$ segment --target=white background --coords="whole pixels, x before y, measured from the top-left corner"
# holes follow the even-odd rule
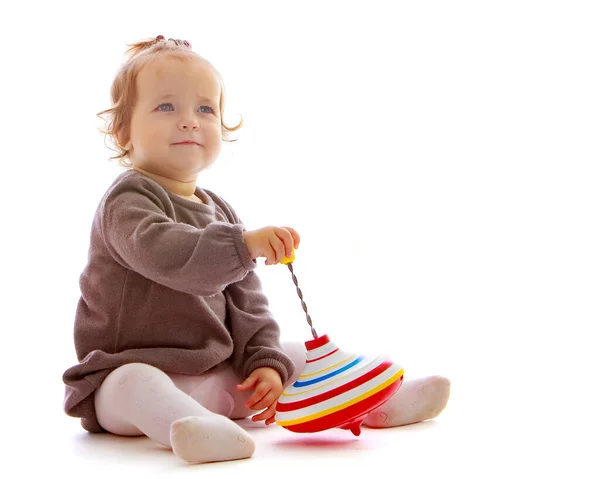
[[[160,35],[187,40],[222,73],[227,91],[225,120],[232,126],[242,115],[245,124],[214,165],[198,177],[198,184],[228,199],[250,230],[268,225],[293,226],[302,236],[294,267],[317,333],[326,333],[344,350],[386,353],[404,365],[407,379],[440,373],[452,379],[452,395],[446,411],[436,421],[439,428],[420,432],[424,442],[410,455],[411,434],[391,437],[384,455],[362,455],[366,472],[374,457],[415,477],[453,472],[474,478],[509,471],[518,478],[537,473],[594,476],[590,455],[598,447],[597,325],[599,318],[600,43],[598,3],[590,1],[264,2],[179,2],[29,2],[2,8],[2,223],[2,399],[10,459],[25,467],[84,474],[86,459],[68,462],[85,434],[77,420],[64,415],[62,373],[76,361],[72,338],[79,275],[86,262],[90,225],[101,195],[121,170],[112,162],[97,113],[110,107],[109,87],[130,43]],[[262,260],[257,270],[285,341],[305,341],[312,337],[287,267],[265,266]],[[317,452],[309,448],[289,461],[312,459]],[[323,455],[323,467],[336,468],[336,460]],[[102,474],[110,470],[111,458],[105,459]]]

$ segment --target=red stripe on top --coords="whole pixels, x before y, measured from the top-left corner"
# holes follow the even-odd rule
[[[358,378],[332,390],[303,400],[289,403],[277,403],[276,411],[281,412],[286,412],[295,410],[310,406],[334,397],[361,385],[380,374],[393,365],[390,361],[385,361],[374,369]]]
[[[318,358],[307,360],[306,363],[309,363],[317,361],[325,358],[333,354],[339,350],[339,348],[336,348],[336,349]]]
[[[313,350],[326,344],[330,341],[327,335],[324,335],[320,337],[312,340],[310,340],[305,342],[305,346],[308,351]]]

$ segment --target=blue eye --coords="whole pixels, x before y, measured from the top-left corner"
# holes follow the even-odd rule
[[[168,110],[161,109],[162,106],[164,106],[168,105],[172,107],[172,104],[170,103],[165,103],[161,104],[156,108],[160,111],[170,111]],[[211,111],[206,112],[210,114],[213,110],[210,106],[204,105],[199,108],[207,108]]]

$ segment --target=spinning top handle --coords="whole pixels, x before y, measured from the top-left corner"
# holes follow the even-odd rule
[[[311,318],[307,311],[307,307],[305,301],[304,303],[302,292],[298,286],[298,282],[293,270],[292,262],[295,260],[295,252],[292,248],[292,256],[290,257],[285,256],[283,260],[279,263],[283,264],[287,264],[288,268],[291,272],[293,281],[296,287],[297,293],[300,298],[303,309],[306,314],[307,322],[311,328],[311,332],[314,339],[318,339],[318,335],[313,327]]]

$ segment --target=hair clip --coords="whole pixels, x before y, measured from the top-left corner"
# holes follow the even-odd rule
[[[188,48],[191,49],[192,47],[191,43],[186,40],[182,40],[170,38],[169,37],[168,41],[172,41],[176,44],[178,45],[182,44]],[[165,40],[165,38],[163,35],[159,35],[156,37],[156,41]]]

